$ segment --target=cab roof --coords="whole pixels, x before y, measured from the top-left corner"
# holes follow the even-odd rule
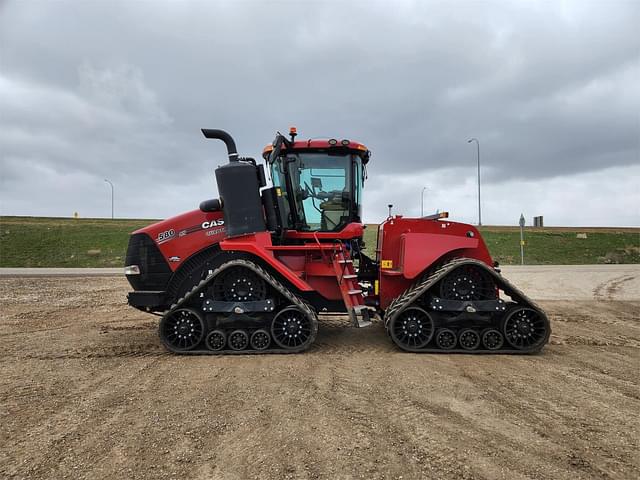
[[[316,152],[331,151],[336,151],[336,153],[343,151],[346,153],[353,153],[362,156],[363,163],[367,164],[371,153],[366,146],[357,142],[345,139],[340,140],[334,139],[309,139],[307,140],[298,140],[293,142],[291,151],[312,151]],[[273,145],[269,144],[263,148],[262,156],[266,160],[273,149]],[[282,153],[289,150],[284,143],[282,146]]]

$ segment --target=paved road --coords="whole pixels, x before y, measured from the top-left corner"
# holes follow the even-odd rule
[[[123,268],[0,268],[0,276],[17,277],[46,276],[114,276],[123,275]]]

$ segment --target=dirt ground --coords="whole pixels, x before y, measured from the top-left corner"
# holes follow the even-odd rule
[[[552,318],[552,341],[539,356],[416,355],[398,352],[386,337],[380,324],[359,331],[340,318],[324,318],[316,343],[309,352],[300,355],[180,357],[163,352],[156,335],[156,319],[125,306],[126,281],[118,277],[79,277],[0,278],[0,478],[488,478],[638,478],[640,474],[640,292],[618,296],[624,286],[637,285],[638,268],[605,276],[591,275],[593,285],[586,285],[584,298],[545,300],[544,291],[552,288],[543,273],[529,287]],[[587,274],[576,272],[583,283]]]

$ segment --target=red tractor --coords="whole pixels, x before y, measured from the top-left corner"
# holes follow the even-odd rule
[[[447,213],[418,218],[390,217],[379,226],[374,258],[365,254],[361,216],[362,192],[371,153],[363,144],[348,140],[297,140],[293,127],[288,138],[278,133],[273,143],[264,149],[263,155],[272,187],[268,186],[264,166],[251,158],[239,158],[233,138],[222,130],[202,129],[206,138],[222,140],[226,144],[229,162],[214,170],[220,198],[202,202],[199,209],[156,223],[131,234],[124,271],[134,291],[128,294],[128,303],[141,310],[161,315],[159,335],[166,348],[175,353],[277,353],[300,352],[312,346],[318,330],[318,314],[346,313],[357,327],[367,326],[380,317],[390,338],[402,351],[417,352],[525,353],[538,352],[549,339],[550,325],[544,312],[500,275],[477,228],[447,220]],[[502,291],[510,300],[499,297]]]

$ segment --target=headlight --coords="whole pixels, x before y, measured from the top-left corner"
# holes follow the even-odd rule
[[[140,273],[140,269],[138,265],[131,265],[125,267],[124,270],[125,275],[139,275]]]

